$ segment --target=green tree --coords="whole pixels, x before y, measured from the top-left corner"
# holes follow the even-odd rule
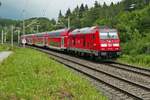
[[[61,11],[60,9],[58,18],[62,18],[63,16]]]
[[[97,0],[96,2],[95,0],[94,7],[97,8],[100,6],[100,5]]]
[[[79,17],[82,18],[83,16],[83,14],[85,10],[84,4],[81,4],[79,11]]]
[[[68,10],[66,12],[65,17],[67,17],[71,15],[71,11],[69,7]]]
[[[85,11],[87,11],[89,9],[87,3],[85,6]]]
[[[107,2],[104,2],[103,7],[104,9],[108,7],[106,3]]]

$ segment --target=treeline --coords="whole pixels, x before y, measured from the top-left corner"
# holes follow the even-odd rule
[[[135,10],[144,8],[145,6],[149,4],[150,0],[124,0],[115,4],[113,2],[109,5],[107,5],[104,1],[104,4],[101,4],[97,1],[95,1],[94,6],[90,8],[86,4],[82,4],[71,11],[70,7],[63,16],[61,9],[58,16],[58,21],[55,20],[55,19],[41,18],[33,18],[25,20],[26,34],[34,33],[38,32],[49,31],[66,27],[68,26],[68,18],[70,21],[70,27],[73,28],[78,28],[91,26],[95,25],[104,26],[108,26],[118,28],[120,29],[120,27],[117,27],[119,22],[118,23],[119,19],[118,16],[123,13],[130,13],[130,12]],[[15,27],[19,27],[22,32],[23,21],[19,20],[16,21],[8,19],[0,19],[0,29],[14,25]],[[31,24],[30,26],[28,25]]]
[[[41,32],[50,31],[54,29],[55,29],[56,22],[55,19],[51,19],[51,20],[47,18],[43,17],[39,17],[41,18],[32,18],[25,20],[26,34],[30,34],[37,33]]]
[[[47,18],[41,17],[39,18],[32,18],[24,20],[25,28],[25,34],[30,34],[37,33],[41,32],[50,31],[54,29],[55,29],[56,25],[56,21],[53,19],[51,20]],[[20,31],[20,35],[23,34],[23,20],[15,20],[0,18],[0,33],[1,33],[2,33],[2,29],[5,36],[6,34],[7,40],[5,41],[9,42],[11,39],[12,27],[13,26],[14,37],[14,41],[17,41],[18,35],[18,31]],[[1,34],[0,35],[0,39],[1,38]]]
[[[56,22],[54,19],[50,20],[47,18],[42,17],[38,18],[33,18],[27,19],[24,21],[25,23],[26,30],[26,34],[32,33],[36,32],[37,28],[37,24],[39,27],[39,32],[49,31],[53,29],[54,29],[54,24],[55,26]],[[5,29],[3,28],[8,28],[9,30],[9,26],[10,28],[13,24],[13,26],[20,29],[21,32],[23,27],[23,20],[15,20],[0,18],[0,30]]]
[[[109,5],[107,5],[104,1],[104,4],[102,5],[97,1],[95,1],[94,6],[94,7],[89,8],[88,5],[81,4],[81,5],[76,7],[72,12],[69,7],[65,14],[66,15],[62,15],[62,13],[60,10],[58,18],[58,23],[63,27],[67,27],[68,17],[71,21],[71,27],[74,28],[79,28],[88,26],[97,25],[104,25],[115,26],[116,20],[115,15],[116,17],[119,13],[127,11],[131,11],[139,9],[141,9],[147,5],[149,4],[150,0],[124,0],[115,4],[113,2]]]

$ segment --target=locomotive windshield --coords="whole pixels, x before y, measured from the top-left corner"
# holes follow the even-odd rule
[[[103,39],[118,39],[118,35],[117,32],[100,32],[100,38]]]

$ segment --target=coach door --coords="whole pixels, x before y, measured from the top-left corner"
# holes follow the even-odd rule
[[[64,37],[62,37],[61,40],[61,48],[62,48],[66,47],[64,45]]]
[[[48,46],[48,36],[45,36],[45,46]]]

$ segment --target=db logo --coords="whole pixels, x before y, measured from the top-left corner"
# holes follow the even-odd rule
[[[108,47],[112,47],[112,44],[108,44]]]

